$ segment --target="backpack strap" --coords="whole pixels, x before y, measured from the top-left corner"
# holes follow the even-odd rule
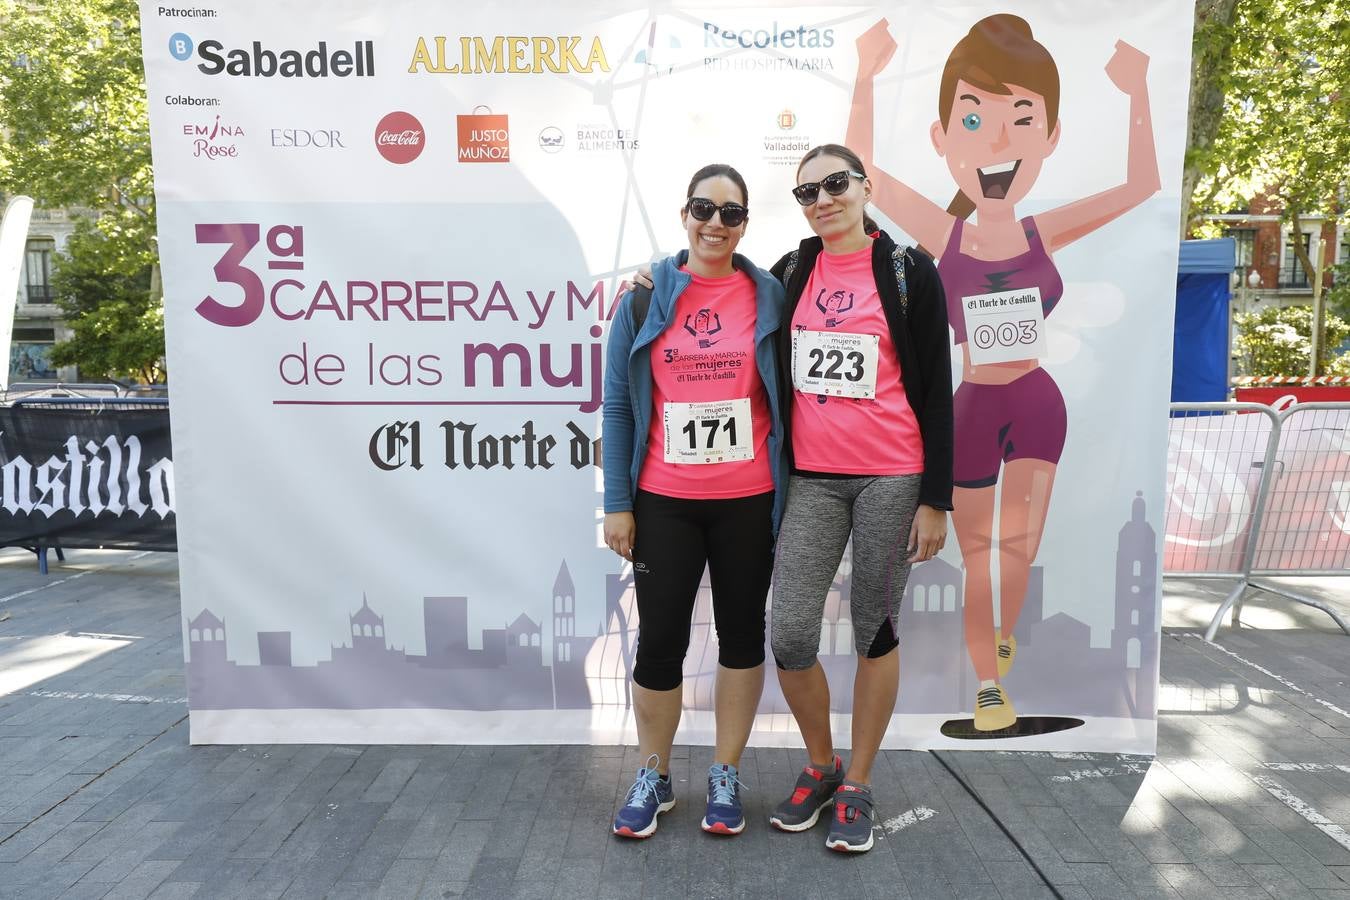
[[[800,254],[799,250],[794,249],[789,255],[788,262],[785,269],[783,282],[785,286],[790,282],[797,268],[799,262]]]
[[[635,337],[645,322],[650,306],[652,298],[652,289],[637,285],[632,288],[632,299],[631,308],[633,320],[633,333]]]
[[[905,263],[908,258],[910,247],[897,245],[891,255],[900,301],[900,312],[907,317],[908,313],[908,302],[907,285],[905,273]]]
[[[893,267],[900,298],[900,308],[902,315],[908,316],[908,304],[907,283],[905,273],[905,263],[909,257],[910,247],[897,245],[891,254]],[[789,284],[798,266],[800,255],[799,250],[793,250],[789,255],[788,261],[784,273],[784,284]],[[634,303],[634,309],[636,318],[638,298],[635,292]],[[645,317],[645,306],[642,311]],[[650,298],[648,291],[648,303]]]

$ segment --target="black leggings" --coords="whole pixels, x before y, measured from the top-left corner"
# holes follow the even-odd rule
[[[720,666],[747,670],[763,663],[765,658],[765,609],[773,562],[772,519],[773,492],[741,498],[701,500],[674,498],[638,490],[634,511],[636,527],[634,567],[639,623],[634,682],[650,690],[672,690],[680,686],[696,597],[705,566],[709,571]]]

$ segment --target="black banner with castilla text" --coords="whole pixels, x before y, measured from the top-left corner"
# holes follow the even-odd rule
[[[52,408],[22,405],[0,409],[0,546],[176,550],[176,520],[168,408],[112,409]]]

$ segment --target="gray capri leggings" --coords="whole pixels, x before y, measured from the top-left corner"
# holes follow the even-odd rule
[[[819,647],[825,601],[851,532],[853,539],[851,617],[857,655],[873,659],[885,655],[897,646],[895,619],[910,571],[908,540],[917,507],[921,475],[910,475],[825,478],[795,475],[790,477],[786,509],[779,534],[773,578],[771,646],[778,667],[788,670],[805,670],[815,663]]]

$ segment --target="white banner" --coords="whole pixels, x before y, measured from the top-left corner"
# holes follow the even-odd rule
[[[749,181],[750,228],[739,249],[766,269],[810,232],[790,194],[799,157],[814,144],[843,141],[857,97],[861,36],[886,33],[897,49],[874,75],[876,164],[939,207],[946,207],[968,161],[980,170],[986,194],[1019,190],[1017,216],[1041,216],[1133,181],[1140,145],[1156,155],[1162,187],[1044,248],[1064,290],[1016,365],[1039,365],[1068,410],[1064,449],[1041,491],[1026,599],[1002,624],[1018,640],[1017,665],[1003,681],[1022,718],[1015,736],[968,742],[976,681],[963,633],[964,607],[998,605],[1000,552],[985,555],[976,580],[953,538],[941,558],[915,569],[901,615],[902,698],[886,746],[962,746],[1149,751],[1154,745],[1158,651],[1159,547],[1191,7],[1181,0],[1142,0],[1069,7],[1059,3],[742,6],[561,2],[544,4],[328,3],[310,8],[238,0],[142,8],[173,390],[182,594],[194,741],[631,742],[628,682],[637,632],[630,571],[600,544],[599,406],[606,325],[632,271],[685,245],[678,213],[690,174],[711,161],[734,164]],[[938,121],[945,59],[977,20],[1006,12],[1025,19],[1057,68],[1058,123],[1015,164],[1004,164],[998,142],[1028,140],[1016,121],[959,154]],[[828,604],[820,654],[834,689],[839,744],[846,747],[853,664],[847,557]],[[710,740],[716,650],[704,585],[686,667],[684,741]],[[800,742],[771,674],[752,743],[794,746]],[[992,484],[970,488],[995,522],[1001,466],[1021,457],[996,424]],[[897,240],[918,241],[901,213],[882,204],[876,215]],[[1035,415],[1016,431],[1022,448],[1044,441]],[[875,39],[860,54],[876,65]]]
[[[10,199],[0,220],[0,360],[6,361],[0,368],[0,391],[9,387],[9,363],[19,280],[23,262],[28,228],[34,203],[30,197],[18,196]]]

